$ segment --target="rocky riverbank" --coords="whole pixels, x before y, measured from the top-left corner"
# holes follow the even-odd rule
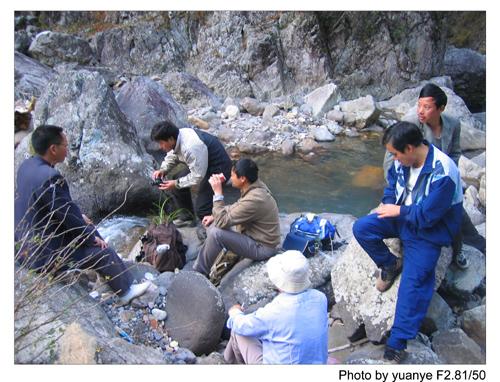
[[[30,154],[29,133],[41,123],[62,125],[70,142],[68,160],[59,167],[83,211],[97,221],[118,209],[121,214],[132,215],[150,211],[160,194],[150,183],[150,175],[163,155],[148,138],[152,125],[167,118],[181,127],[196,126],[218,136],[233,157],[273,152],[309,160],[321,157],[330,142],[340,135],[355,139],[382,133],[387,126],[414,112],[419,90],[428,80],[442,86],[448,97],[446,111],[460,120],[462,156],[459,165],[465,191],[464,206],[479,234],[486,236],[486,113],[471,113],[467,104],[484,111],[484,96],[485,54],[445,44],[441,14],[425,12],[366,13],[374,28],[364,29],[367,24],[356,12],[179,12],[42,12],[38,15],[21,15],[16,17],[15,88],[15,168]],[[178,272],[160,274],[149,265],[134,263],[138,239],[146,223],[134,220],[118,237],[110,240],[131,267],[137,280],[149,279],[153,284],[148,293],[128,307],[116,307],[116,300],[95,273],[85,272],[80,278],[45,284],[48,292],[31,301],[24,301],[31,282],[39,282],[31,275],[16,271],[15,363],[219,363],[227,334],[224,330],[227,309],[235,302],[244,302],[250,312],[268,302],[276,295],[265,272],[265,263],[239,262],[216,288],[200,275],[189,271],[200,244],[194,228],[182,228],[184,242],[188,245],[188,265]],[[313,286],[326,293],[330,307],[330,331],[331,363],[379,363],[382,349],[378,344],[392,323],[396,287],[382,296],[373,290],[373,265],[351,237],[355,216],[322,213],[336,225],[344,241],[335,251],[310,258]],[[443,250],[434,299],[418,338],[410,343],[408,363],[485,363],[485,254],[475,248],[473,233],[465,238],[464,252],[471,265],[466,271],[453,267],[448,250]],[[282,239],[286,233],[295,214],[281,216]],[[101,17],[98,31],[87,28],[96,27],[97,13]],[[79,24],[78,33],[69,30]],[[369,163],[376,169],[383,163]]]

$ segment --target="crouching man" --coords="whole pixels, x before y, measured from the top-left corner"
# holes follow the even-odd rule
[[[232,186],[240,190],[241,196],[235,204],[225,205],[223,191],[220,174],[210,176],[209,182],[214,192],[212,215],[205,216],[202,221],[203,226],[210,226],[207,230],[207,238],[199,253],[193,269],[207,276],[219,253],[224,248],[242,257],[259,261],[266,260],[277,253],[277,248],[280,243],[280,231],[278,209],[276,202],[267,186],[258,179],[258,168],[255,162],[250,159],[240,159],[234,165],[231,171],[231,180]],[[237,232],[230,230],[234,226]]]
[[[451,158],[422,138],[422,133],[416,125],[408,122],[398,122],[387,129],[382,141],[386,148],[394,157],[394,162],[388,171],[388,185],[385,189],[381,205],[376,209],[376,213],[358,219],[353,227],[353,233],[357,241],[381,270],[377,280],[376,288],[381,292],[388,290],[398,275],[402,272],[397,301],[394,322],[385,348],[384,359],[398,364],[404,359],[407,340],[415,338],[429,306],[433,293],[435,281],[435,270],[441,251],[441,247],[450,245],[460,226],[462,217],[462,193],[459,170]],[[392,254],[382,240],[387,238],[400,238],[403,246],[404,262]]]
[[[280,292],[270,303],[251,314],[244,314],[240,305],[235,305],[229,309],[229,318],[226,326],[231,329],[231,336],[224,353],[225,361],[229,363],[262,364],[327,364],[327,344],[328,334],[327,303],[326,295],[314,289],[310,289],[309,266],[307,259],[298,251],[291,250],[275,256],[267,261],[267,271],[270,279]]]

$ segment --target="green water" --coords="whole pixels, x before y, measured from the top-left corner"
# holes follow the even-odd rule
[[[268,154],[252,158],[259,164],[259,177],[269,186],[277,201],[280,212],[287,213],[303,211],[340,213],[341,214],[351,214],[357,217],[365,215],[379,203],[383,192],[384,182],[382,172],[382,163],[385,150],[380,143],[380,136],[376,134],[355,138],[337,137],[336,141],[324,145],[324,151],[310,159],[305,159],[296,154],[290,158],[274,154]]]

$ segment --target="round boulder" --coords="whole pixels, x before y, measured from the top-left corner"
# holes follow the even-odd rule
[[[177,341],[181,346],[189,349],[197,355],[208,354],[216,349],[225,323],[225,310],[222,298],[217,289],[200,273],[187,271],[181,271],[175,278],[169,289],[167,297],[166,308],[168,315],[165,326],[170,336]]]

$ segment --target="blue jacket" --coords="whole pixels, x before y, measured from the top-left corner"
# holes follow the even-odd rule
[[[246,315],[241,312],[236,311],[230,315],[226,326],[231,329],[237,334],[258,338],[263,344],[263,364],[326,364],[328,355],[328,323],[327,300],[323,293],[313,289],[308,289],[301,293],[293,294],[282,292],[275,297],[270,303],[254,312]]]
[[[83,219],[80,209],[72,200],[67,183],[60,172],[39,156],[33,156],[22,163],[18,170],[15,195],[15,244],[22,244],[22,251],[27,251],[30,256],[30,267],[35,268],[43,266],[49,259],[50,255],[56,251],[68,247],[68,249],[83,245],[92,245],[95,240],[95,227],[87,225]]]
[[[429,145],[429,151],[412,193],[412,203],[409,207],[404,205],[406,194],[406,185],[409,179],[410,168],[404,166],[398,161],[394,161],[388,173],[388,185],[384,190],[384,195],[382,200],[383,204],[396,204],[401,206],[400,217],[405,224],[405,229],[401,234],[402,239],[407,235],[420,238],[440,246],[448,246],[460,228],[462,216],[462,191],[459,170],[453,161],[444,153],[424,140],[424,144]]]

